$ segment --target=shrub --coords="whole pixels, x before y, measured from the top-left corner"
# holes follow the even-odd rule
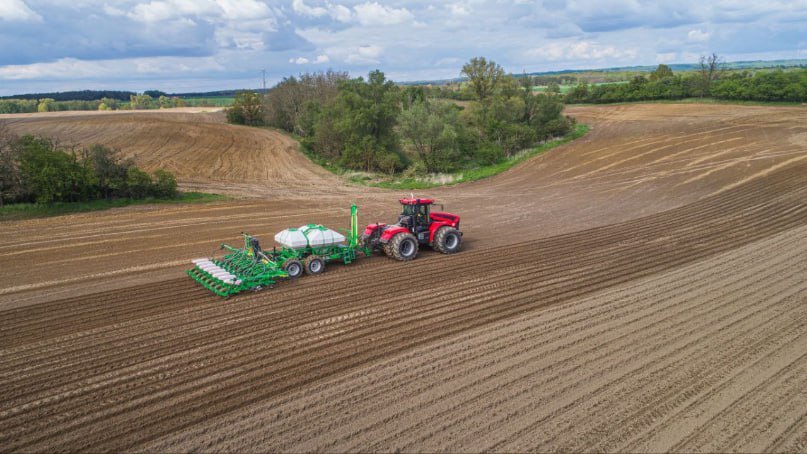
[[[492,142],[483,142],[478,147],[475,153],[475,159],[482,164],[489,165],[498,163],[505,159],[505,154],[501,146]]]
[[[174,198],[178,195],[176,178],[170,172],[160,169],[159,169],[154,172],[154,183],[152,189],[153,196],[160,198]]]

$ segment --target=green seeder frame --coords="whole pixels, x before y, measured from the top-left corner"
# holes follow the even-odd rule
[[[357,208],[355,204],[351,206],[351,222],[347,245],[337,244],[320,247],[289,248],[285,247],[264,251],[259,248],[257,239],[243,232],[244,246],[238,249],[222,244],[221,248],[231,252],[220,259],[194,259],[195,268],[185,271],[189,276],[217,295],[225,297],[247,290],[270,286],[276,283],[276,279],[289,277],[282,266],[289,260],[304,260],[311,255],[321,258],[326,262],[339,261],[347,265],[356,260],[361,252],[370,257],[372,250],[368,247],[359,247],[359,240]]]
[[[359,247],[358,242],[359,235],[358,230],[358,218],[356,205],[351,205],[351,222],[350,229],[347,233],[348,245],[338,244],[316,247],[291,248],[285,247],[279,249],[274,247],[272,251],[265,251],[268,258],[281,266],[287,261],[291,259],[295,259],[301,261],[310,256],[316,256],[322,258],[325,262],[334,261],[340,261],[347,265],[356,260],[360,253],[370,256],[372,251],[367,247]],[[303,231],[303,235],[307,238],[307,236]]]
[[[238,249],[222,244],[221,247],[232,252],[219,259],[208,260],[201,259],[194,261],[197,266],[191,270],[187,270],[187,274],[206,288],[220,296],[227,297],[245,290],[254,289],[271,285],[275,283],[277,278],[287,277],[287,273],[279,268],[277,264],[260,251],[256,251],[253,246],[252,236],[243,233],[244,241],[244,247]]]

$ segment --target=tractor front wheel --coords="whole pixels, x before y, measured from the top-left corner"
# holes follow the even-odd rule
[[[325,268],[325,263],[323,259],[319,257],[315,256],[309,256],[305,262],[305,269],[308,274],[313,275],[319,274],[323,272]]]
[[[452,227],[448,227],[447,226],[439,229],[435,235],[433,245],[436,250],[445,254],[451,254],[459,251],[461,245],[462,237],[458,230]]]
[[[418,242],[415,236],[410,233],[399,233],[393,237],[387,246],[387,252],[389,256],[400,261],[408,261],[414,259],[418,252]]]
[[[294,279],[300,277],[303,273],[303,265],[299,260],[295,259],[289,259],[284,262],[282,269],[288,273],[288,278]]]

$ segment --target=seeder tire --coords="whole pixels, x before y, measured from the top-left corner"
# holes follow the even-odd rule
[[[312,275],[321,274],[325,269],[325,261],[321,257],[315,256],[308,256],[305,261],[305,270],[307,274]]]
[[[436,232],[432,247],[438,251],[445,254],[452,254],[457,252],[461,249],[462,236],[458,230],[452,227],[442,227]]]
[[[304,268],[302,263],[296,259],[289,259],[284,262],[282,266],[283,270],[287,272],[290,279],[295,279],[300,277],[303,273]]]
[[[410,233],[399,233],[393,237],[388,246],[389,250],[388,254],[393,258],[400,261],[409,261],[415,258],[418,252],[418,242],[415,236]]]

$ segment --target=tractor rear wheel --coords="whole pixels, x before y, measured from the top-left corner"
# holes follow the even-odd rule
[[[313,275],[319,274],[323,272],[325,268],[325,264],[324,260],[320,257],[314,256],[309,256],[305,261],[305,270],[308,274]]]
[[[414,259],[418,252],[418,242],[415,236],[410,233],[399,233],[394,236],[388,245],[390,256],[401,261],[408,261]]]
[[[303,273],[303,265],[299,260],[295,259],[289,259],[284,262],[282,269],[288,273],[288,278],[294,279],[300,277]]]
[[[451,254],[459,251],[461,245],[462,237],[458,230],[452,227],[442,227],[436,232],[433,244],[435,249],[445,254]]]

